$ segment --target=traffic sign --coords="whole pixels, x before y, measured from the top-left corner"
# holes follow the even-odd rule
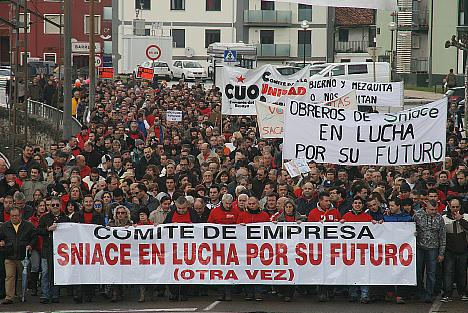
[[[98,67],[98,78],[103,79],[113,79],[114,75],[114,71],[113,67]]]
[[[138,69],[137,74],[137,78],[145,79],[150,80],[152,81],[154,76],[154,68],[147,68],[139,66]]]
[[[237,51],[235,50],[224,50],[224,62],[237,62]]]
[[[146,49],[146,55],[148,59],[153,60],[153,61],[158,59],[161,57],[161,53],[162,53],[161,49],[158,45],[152,44],[153,45],[149,45]]]
[[[102,60],[100,56],[95,56],[95,67],[100,67],[102,64]]]

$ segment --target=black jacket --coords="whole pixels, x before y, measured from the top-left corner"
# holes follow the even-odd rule
[[[17,233],[16,233],[11,221],[6,222],[0,226],[0,242],[1,240],[5,241],[5,247],[2,248],[4,255],[5,259],[18,260],[24,260],[26,252],[25,250],[27,245],[34,246],[37,240],[37,236],[36,231],[32,223],[22,220]]]
[[[77,212],[72,216],[71,222],[85,224],[84,216],[84,212],[85,211],[81,210]],[[94,211],[93,210],[92,220],[92,224],[100,225],[104,225],[104,221],[103,216]]]
[[[39,221],[39,225],[37,229],[37,234],[43,237],[42,249],[41,254],[43,258],[46,258],[52,256],[53,246],[53,232],[49,231],[48,229],[52,224],[57,223],[61,223],[70,222],[70,219],[64,213],[60,213],[58,216],[54,216],[51,212],[45,214],[41,217]]]

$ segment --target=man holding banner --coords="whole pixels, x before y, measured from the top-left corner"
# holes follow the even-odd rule
[[[376,107],[402,104],[402,83],[367,83],[336,79],[310,80],[305,71],[294,77],[281,77],[270,65],[250,71],[233,67],[225,85],[207,89],[182,83],[170,86],[161,86],[156,90],[141,82],[101,83],[97,94],[103,101],[89,126],[89,137],[100,157],[110,152],[114,158],[121,158],[126,170],[135,169],[137,176],[127,175],[119,182],[103,171],[103,179],[92,186],[80,186],[84,209],[73,214],[74,223],[60,223],[54,231],[53,263],[55,285],[82,285],[92,293],[95,285],[114,285],[118,297],[121,285],[137,286],[154,284],[169,286],[169,300],[184,300],[201,285],[216,285],[217,293],[207,289],[213,299],[243,301],[233,290],[245,285],[248,299],[275,301],[281,293],[289,301],[299,285],[299,291],[314,291],[301,286],[319,286],[319,297],[308,297],[307,301],[330,301],[327,305],[342,304],[333,291],[338,286],[350,287],[350,300],[366,303],[374,300],[369,297],[395,286],[418,286],[433,298],[433,259],[445,257],[441,239],[432,226],[439,225],[439,216],[418,211],[427,201],[427,195],[440,201],[442,211],[445,207],[444,199],[452,195],[464,195],[462,171],[468,160],[466,147],[451,139],[450,154],[453,165],[446,163],[447,171],[443,171],[446,148],[446,102],[441,100],[408,110],[390,113],[371,114],[354,109],[365,99],[375,102]],[[102,216],[93,210],[94,196],[110,189],[119,199],[119,204],[144,209],[144,200],[133,190],[136,185],[145,186],[145,194],[169,209],[165,191],[166,187],[175,200],[175,208],[163,212],[157,225],[130,226],[128,221],[111,228],[99,226]],[[128,152],[111,148],[111,141],[135,135],[132,128],[142,120],[148,122],[147,132],[138,136],[138,145],[143,152],[150,152],[145,161],[127,160]],[[198,223],[198,215],[189,208],[188,199],[207,198],[209,189],[214,204],[222,203],[210,212],[208,223]],[[67,172],[71,165],[68,149],[61,142],[50,151],[67,157],[57,159],[53,168],[58,173]],[[229,123],[224,117],[222,129],[213,124],[213,108],[228,102]],[[402,218],[395,208],[395,200],[411,198],[414,202],[405,203],[405,211],[415,215],[416,224]],[[66,200],[69,182],[60,176],[54,183],[54,191]],[[375,224],[361,208],[367,198],[377,219],[384,222]],[[259,209],[258,200],[251,195],[264,196],[268,213]],[[262,285],[286,288],[274,288],[279,294],[261,292]],[[215,184],[224,184],[222,197],[211,187]],[[111,204],[112,216],[125,209]],[[269,215],[274,219],[283,215],[284,222],[272,223]],[[295,223],[303,215],[311,216],[307,222]],[[128,294],[137,293],[139,288],[129,287]],[[429,278],[425,287],[423,277],[424,270]],[[145,223],[136,216],[135,224]],[[428,185],[438,192],[428,192]]]

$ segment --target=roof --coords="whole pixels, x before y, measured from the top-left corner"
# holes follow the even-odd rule
[[[374,16],[375,9],[352,8],[338,7],[335,10],[335,16],[336,22],[335,22],[337,26],[354,26],[375,25]]]

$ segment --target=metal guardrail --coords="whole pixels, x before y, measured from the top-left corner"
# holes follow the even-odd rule
[[[27,99],[27,111],[29,115],[33,115],[43,119],[55,127],[59,128],[63,128],[63,111],[59,109],[46,104],[42,103],[38,101]],[[77,134],[81,129],[82,124],[74,117],[72,117],[72,134]]]

